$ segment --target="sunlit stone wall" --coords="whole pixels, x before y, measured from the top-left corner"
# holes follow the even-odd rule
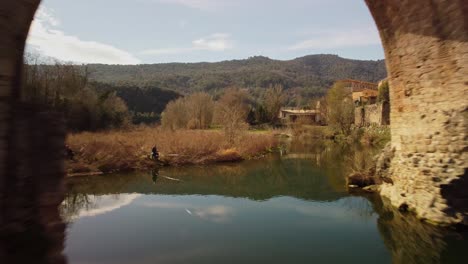
[[[383,114],[383,104],[380,103],[376,104],[369,105],[356,107],[355,110],[355,125],[358,126],[380,125],[384,125]]]
[[[389,0],[385,1],[375,0],[366,0],[379,29],[385,51],[390,84],[392,146],[395,150],[395,155],[392,161],[390,172],[393,184],[387,183],[382,186],[382,194],[390,199],[393,205],[398,206],[405,204],[420,217],[429,221],[443,224],[461,222],[468,224],[467,132],[468,126],[468,2],[464,0]]]

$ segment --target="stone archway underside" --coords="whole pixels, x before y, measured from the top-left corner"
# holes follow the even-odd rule
[[[467,164],[468,98],[468,1],[462,0],[365,0],[378,27],[384,48],[391,89],[391,122],[392,146],[395,151],[390,170],[393,183],[382,185],[382,194],[390,199],[395,207],[405,203],[421,217],[433,222],[448,224],[461,222],[468,224]],[[30,24],[41,0],[1,0],[0,6],[0,228],[17,219],[9,214],[11,207],[37,206],[42,209],[26,212],[40,217],[39,223],[47,228],[61,230],[59,222],[51,221],[58,214],[57,207],[61,200],[60,190],[64,173],[60,153],[63,146],[64,134],[62,125],[46,114],[36,113],[33,108],[23,106],[20,101],[21,72],[24,47]],[[47,148],[49,155],[41,155],[38,159],[17,157],[39,157],[28,144],[32,144],[38,148]],[[25,200],[25,193],[33,193]],[[44,144],[34,145],[38,140]],[[0,257],[5,253],[0,250]]]

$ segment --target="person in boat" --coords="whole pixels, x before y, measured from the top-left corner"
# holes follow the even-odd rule
[[[152,149],[151,154],[151,158],[155,160],[159,160],[159,153],[156,146],[155,145]]]

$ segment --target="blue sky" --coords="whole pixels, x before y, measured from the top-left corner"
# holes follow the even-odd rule
[[[251,56],[261,55],[276,59],[287,60],[306,55],[322,53],[337,54],[343,57],[357,59],[384,59],[383,52],[376,27],[363,0],[156,0],[43,0],[32,26],[28,40],[28,47],[48,56],[62,60],[83,63],[133,64],[148,63],[216,61],[247,58]]]

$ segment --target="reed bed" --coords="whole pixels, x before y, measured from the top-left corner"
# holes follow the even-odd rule
[[[277,147],[278,142],[273,132],[261,133],[244,132],[238,135],[234,142],[229,142],[222,131],[212,130],[180,130],[174,131],[166,130],[156,127],[140,127],[125,131],[89,132],[70,134],[67,138],[67,144],[75,154],[74,159],[67,162],[67,170],[69,174],[95,171],[108,172],[147,169],[154,167],[156,162],[150,159],[151,149],[155,145],[160,153],[160,159],[164,164],[176,166],[191,164],[205,164],[219,162],[229,162],[255,158],[261,156]]]

